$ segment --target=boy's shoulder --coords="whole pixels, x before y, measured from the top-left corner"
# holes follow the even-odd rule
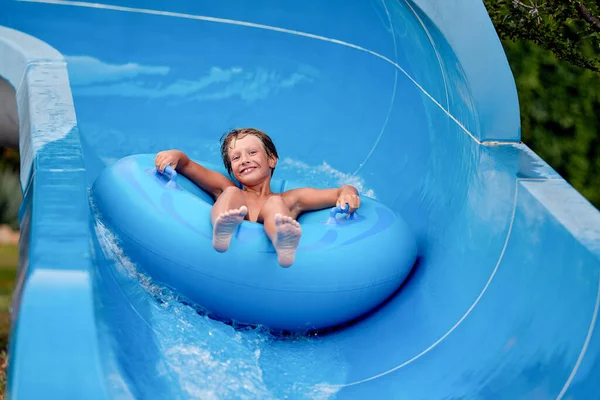
[[[305,187],[301,187],[299,188],[293,188],[282,191],[282,192],[278,194],[286,200],[296,201],[297,200],[310,193],[308,193],[311,189],[312,188]]]
[[[329,188],[323,189],[311,187],[300,187],[286,190],[280,193],[283,198],[287,200],[291,200],[295,201],[302,200],[309,198],[327,196],[338,190],[334,188]]]
[[[293,188],[285,190],[280,193],[280,195],[285,196],[296,196],[311,190],[315,190],[315,189],[308,187],[301,187],[299,188]]]

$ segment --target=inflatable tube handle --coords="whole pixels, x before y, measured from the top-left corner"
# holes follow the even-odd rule
[[[176,180],[178,175],[176,171],[169,165],[167,165],[164,170],[163,174],[169,177],[170,178],[168,182],[166,184],[167,187],[172,188],[176,188],[177,186]]]
[[[347,202],[346,205],[343,209],[341,207],[337,206],[331,209],[328,221],[327,220],[326,225],[337,224],[336,214],[341,213],[347,213],[347,212],[349,208],[349,204]],[[355,220],[358,219],[358,215],[356,211],[351,214],[349,214],[347,218],[351,220]]]

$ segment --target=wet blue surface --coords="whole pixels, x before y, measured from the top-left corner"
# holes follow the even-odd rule
[[[476,1],[457,1],[456,17],[440,1],[398,1],[324,2],[314,0],[284,7],[276,1],[244,2],[114,2],[92,8],[76,2],[0,2],[0,24],[36,37],[64,54],[71,88],[45,68],[40,59],[32,63],[24,84],[5,71],[13,64],[0,62],[0,71],[18,90],[23,165],[35,173],[24,177],[22,260],[20,274],[24,281],[16,300],[18,324],[12,335],[9,387],[15,398],[34,398],[42,392],[69,399],[84,390],[100,398],[362,398],[459,399],[597,398],[600,344],[597,325],[600,245],[600,214],[518,139],[518,106],[509,67],[494,36],[479,59],[480,46],[493,28]],[[171,291],[153,284],[128,258],[89,202],[87,192],[104,166],[127,155],[179,148],[195,158],[220,163],[218,138],[230,128],[251,125],[270,133],[281,157],[274,176],[323,186],[349,183],[403,215],[418,237],[419,263],[405,286],[386,304],[358,323],[322,335],[277,337],[258,329],[234,327],[209,319]],[[49,101],[57,89],[72,96],[77,121],[65,134],[55,134],[68,119],[67,100]],[[460,20],[477,17],[470,34],[478,39],[470,51]],[[40,385],[34,362],[46,371],[48,378]],[[69,321],[76,314],[82,326]],[[503,87],[489,96],[492,86]]]

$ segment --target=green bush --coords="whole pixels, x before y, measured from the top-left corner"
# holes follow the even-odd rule
[[[22,199],[19,179],[17,174],[9,170],[0,171],[0,224],[8,224],[13,229],[17,231],[19,227],[18,218],[18,213],[20,205]]]

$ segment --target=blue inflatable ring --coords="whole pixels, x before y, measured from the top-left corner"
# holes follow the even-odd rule
[[[154,154],[144,154],[126,157],[105,168],[95,181],[92,190],[92,202],[101,220],[116,236],[122,249],[132,262],[156,282],[170,287],[184,297],[202,307],[212,317],[230,322],[264,326],[276,331],[299,332],[333,327],[356,319],[379,305],[397,290],[406,278],[416,259],[416,242],[409,228],[402,218],[383,205],[369,198],[363,198],[355,219],[328,209],[306,213],[299,217],[302,233],[294,264],[288,268],[282,268],[261,224],[243,221],[231,241],[229,249],[222,254],[212,248],[212,227],[209,216],[214,199],[186,178],[175,173],[159,174],[154,167]],[[271,190],[276,193],[303,185],[274,179]],[[223,172],[221,168],[202,163],[209,168]]]

